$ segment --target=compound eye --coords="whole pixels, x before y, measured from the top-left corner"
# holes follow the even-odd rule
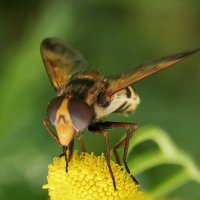
[[[80,132],[87,128],[88,128],[89,124],[90,124],[92,115],[91,112],[90,107],[82,100],[78,98],[74,97],[73,97],[69,99],[68,106],[68,110],[70,118],[74,127],[77,132]]]
[[[56,114],[61,104],[65,97],[64,96],[61,96],[54,98],[49,104],[47,109],[48,117],[51,123],[55,126],[56,116]]]

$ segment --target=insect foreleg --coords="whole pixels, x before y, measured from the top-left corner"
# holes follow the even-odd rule
[[[49,126],[51,123],[48,118],[46,119],[44,119],[43,122],[44,125],[48,131],[51,136],[60,144],[59,138],[58,137],[49,127]]]
[[[68,172],[68,163],[67,150],[67,146],[64,146],[63,144],[62,148],[64,157],[65,157],[66,165],[66,172]]]
[[[62,149],[63,153],[60,155],[59,156],[59,157],[64,156],[66,161],[66,173],[68,170],[68,163],[70,160],[73,154],[74,141],[73,139],[67,148],[67,146],[63,146],[62,144]],[[44,119],[43,122],[44,126],[46,127],[50,135],[60,144],[59,138],[58,137],[49,127],[50,123],[51,124],[48,118],[46,119]],[[67,157],[67,153],[66,152],[68,147],[69,151],[69,157]]]

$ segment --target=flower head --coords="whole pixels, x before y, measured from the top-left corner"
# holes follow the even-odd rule
[[[68,167],[68,173],[66,173],[65,168],[65,161],[64,157],[58,158],[54,158],[53,164],[50,164],[48,170],[48,183],[42,187],[49,190],[49,195],[51,200],[97,200],[95,199],[102,200],[150,200],[150,198],[145,196],[143,192],[139,191],[138,185],[133,182],[129,174],[124,170],[122,170],[122,167],[111,161],[111,165],[116,182],[117,190],[114,190],[113,184],[107,165],[104,155],[98,156],[98,157],[93,154],[78,155],[77,151],[75,151],[71,160]]]

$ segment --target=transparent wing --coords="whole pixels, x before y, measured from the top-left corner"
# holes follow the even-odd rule
[[[159,59],[157,59],[147,64],[142,64],[137,67],[133,72],[126,75],[113,82],[110,86],[106,91],[106,95],[110,96],[123,89],[144,78],[150,75],[162,70],[175,64],[176,63],[181,61],[191,55],[195,53],[200,51],[200,48],[198,48],[193,50],[184,52],[169,56]]]
[[[41,46],[41,53],[43,61],[50,79],[52,84],[58,93],[65,84],[69,78],[72,72],[73,71],[79,67],[85,66],[87,63],[83,57],[78,51],[71,47],[63,44],[61,41],[55,38],[47,38],[42,41]]]

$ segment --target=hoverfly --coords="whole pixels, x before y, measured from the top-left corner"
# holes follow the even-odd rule
[[[115,178],[112,171],[110,163],[110,154],[111,150],[107,130],[113,128],[124,128],[126,131],[126,136],[117,144],[113,147],[113,153],[117,163],[121,165],[117,152],[120,147],[124,146],[123,158],[122,159],[126,170],[130,175],[130,171],[126,162],[129,143],[130,140],[138,126],[136,123],[113,122],[109,121],[103,121],[102,118],[112,113],[119,112],[125,114],[135,110],[140,101],[138,96],[131,85],[140,80],[150,75],[166,68],[174,64],[199,51],[200,51],[200,48],[157,59],[147,64],[141,64],[132,72],[117,79],[117,78],[106,77],[95,71],[90,71],[74,72],[86,62],[83,57],[78,51],[73,48],[63,44],[62,42],[54,38],[47,38],[42,41],[41,46],[41,53],[43,61],[52,84],[57,92],[57,96],[49,103],[47,111],[48,113],[48,118],[43,121],[47,129],[51,135],[62,147],[66,162],[66,173],[68,169],[68,163],[72,155],[75,135],[77,136],[82,152],[86,152],[86,150],[82,136],[85,130],[98,133],[104,136],[106,145],[106,158],[107,164],[113,183],[114,189],[116,190]],[[55,134],[49,126],[51,124],[55,127],[57,134]],[[131,178],[137,183],[137,181],[131,174]],[[69,150],[69,155],[65,154],[67,149]]]

